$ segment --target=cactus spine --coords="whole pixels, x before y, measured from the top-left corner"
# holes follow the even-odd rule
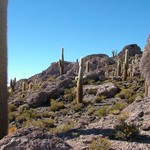
[[[0,139],[2,139],[6,134],[7,136],[8,130],[8,104],[7,97],[8,99],[7,84],[7,7],[8,1],[6,0],[0,0],[0,82],[1,80],[0,85]]]
[[[62,56],[61,57],[63,58],[59,59],[59,63],[58,61],[60,70],[60,75],[63,75],[64,73],[64,48],[62,48],[62,54],[61,52]]]
[[[22,82],[22,91],[23,93],[26,89],[26,83],[24,82]]]
[[[81,58],[79,64],[79,71],[78,75],[77,88],[77,104],[82,103],[82,98],[83,94],[82,96],[83,92],[83,58]]]
[[[90,64],[88,60],[86,63],[86,73],[88,73],[90,69]]]
[[[125,52],[125,60],[123,64],[123,81],[126,81],[127,79],[127,75],[128,65],[129,53],[128,48]]]
[[[117,62],[117,76],[121,76],[121,63],[119,59]]]

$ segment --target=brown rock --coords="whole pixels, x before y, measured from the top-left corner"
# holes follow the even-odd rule
[[[71,149],[71,146],[70,146],[61,139],[52,134],[51,134],[45,129],[37,127],[27,127],[29,128],[20,129],[16,131],[13,135],[9,136],[9,135],[3,138],[0,142],[0,150],[43,150],[67,150]]]

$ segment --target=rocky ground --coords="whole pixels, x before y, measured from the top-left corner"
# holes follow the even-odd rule
[[[83,103],[79,104],[76,103],[76,81],[75,79],[78,74],[78,62],[65,62],[65,68],[64,75],[59,76],[59,68],[58,63],[52,63],[50,67],[38,74],[28,79],[24,79],[17,81],[13,91],[9,86],[9,134],[0,141],[0,150],[20,150],[27,149],[32,150],[36,149],[53,150],[57,150],[61,149],[66,150],[70,149],[77,150],[97,150],[101,149],[108,150],[108,149],[115,150],[149,150],[150,148],[150,99],[143,97],[144,93],[144,79],[140,77],[139,63],[141,56],[140,48],[135,44],[127,45],[118,55],[113,58],[111,58],[103,54],[85,56],[84,61],[89,61],[90,65],[90,72],[83,72],[86,77],[83,82]],[[132,75],[130,74],[131,70],[129,70],[127,81],[122,81],[122,77],[117,77],[116,75],[117,59],[124,60],[124,52],[127,47],[130,53],[129,65],[132,65]],[[22,90],[22,81],[26,84],[25,90]],[[33,88],[29,88],[31,82]],[[132,63],[134,59],[134,65]]]

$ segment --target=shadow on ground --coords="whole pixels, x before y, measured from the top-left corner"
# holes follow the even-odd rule
[[[57,136],[65,140],[68,139],[73,139],[79,137],[81,135],[100,135],[109,137],[114,131],[113,129],[103,129],[93,128],[91,129],[74,129],[61,133],[57,134]],[[145,143],[150,144],[150,136],[145,135],[141,135],[139,134],[136,139],[137,140],[131,141],[134,142],[141,143]],[[111,140],[117,140],[112,138],[111,138]],[[124,140],[120,140],[118,141],[122,141]]]

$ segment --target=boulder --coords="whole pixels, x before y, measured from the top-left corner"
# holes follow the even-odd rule
[[[131,44],[127,45],[123,48],[119,54],[118,54],[120,58],[124,57],[125,51],[127,48],[129,52],[129,56],[135,56],[137,54],[141,54],[142,52],[140,47],[136,44]]]
[[[71,149],[71,146],[70,146],[61,139],[54,135],[48,132],[47,130],[40,127],[32,127],[25,128],[17,130],[13,135],[9,135],[4,137],[0,142],[0,150],[67,150]]]
[[[108,56],[109,55],[101,54],[92,54],[94,55],[89,55],[85,57],[84,56],[85,65],[87,61],[89,61],[90,69],[90,71],[93,71],[97,69],[104,68],[106,66],[110,65],[115,64],[115,61]]]
[[[98,81],[98,80],[102,81],[106,78],[104,78],[105,72],[102,70],[100,70],[96,69],[96,70],[86,73],[86,79],[88,79]]]
[[[128,116],[126,120],[129,124],[134,124],[138,126],[143,130],[148,131],[150,131],[150,119],[149,121],[150,115],[150,99],[148,98],[141,98],[141,102],[140,100],[136,101],[138,100],[135,101],[124,109],[123,112],[128,114],[126,115]]]
[[[30,93],[30,94],[26,100],[29,106],[35,108],[35,107],[39,107],[43,105],[50,99],[57,98],[61,95],[65,88],[73,86],[72,80],[68,78],[67,78],[64,76],[60,76],[55,82],[49,83],[49,82],[42,85],[41,89],[39,90],[41,91],[37,91],[34,93]]]
[[[39,92],[33,93],[28,96],[27,101],[28,105],[31,107],[38,107],[42,105],[47,101],[48,97],[48,93],[46,92],[41,91]]]
[[[111,98],[115,96],[119,91],[119,88],[112,83],[110,81],[109,83],[105,83],[99,86],[98,91],[97,89],[97,94],[95,95],[100,96],[102,96],[103,95],[107,97],[107,98]]]

